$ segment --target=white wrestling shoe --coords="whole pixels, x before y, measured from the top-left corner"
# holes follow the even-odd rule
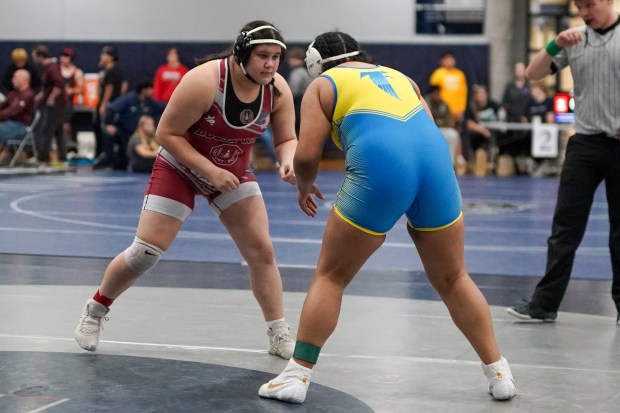
[[[515,396],[518,392],[509,366],[506,359],[502,357],[499,361],[488,365],[481,363],[483,371],[489,382],[488,387],[489,393],[497,400],[509,400]]]
[[[109,312],[109,309],[91,298],[86,303],[84,310],[77,327],[75,331],[75,338],[80,347],[89,351],[95,351],[98,347],[100,331],[103,329],[102,325],[102,321],[108,319],[104,316]]]
[[[310,382],[312,370],[297,364],[292,358],[283,372],[275,378],[266,383],[261,386],[258,392],[260,397],[274,399],[290,403],[299,404],[304,403]]]
[[[284,359],[288,360],[292,357],[295,345],[295,341],[290,334],[290,329],[287,323],[282,322],[271,327],[267,330],[268,340],[268,354],[279,356]]]

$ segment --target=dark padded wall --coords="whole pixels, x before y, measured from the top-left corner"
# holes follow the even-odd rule
[[[187,66],[192,68],[195,64],[195,58],[202,58],[209,54],[217,53],[227,48],[228,44],[216,43],[207,44],[201,43],[168,43],[142,42],[138,43],[120,42],[15,42],[0,41],[0,65],[3,71],[10,59],[11,51],[18,46],[30,51],[37,44],[46,44],[53,56],[58,56],[65,47],[71,48],[75,51],[74,62],[86,73],[97,73],[100,54],[103,47],[107,45],[116,46],[119,52],[119,65],[123,70],[131,88],[138,82],[145,79],[152,79],[157,67],[165,62],[167,50],[171,47],[175,47],[179,49],[182,61]]]
[[[143,79],[152,79],[156,68],[165,61],[167,48],[175,47],[179,49],[182,61],[187,67],[193,67],[197,58],[225,50],[230,44],[220,43],[178,42],[174,43],[160,42],[142,42],[138,43],[124,42],[38,42],[0,41],[0,70],[4,70],[10,59],[10,52],[17,47],[22,47],[29,51],[38,43],[46,44],[53,55],[58,56],[64,47],[71,47],[76,52],[75,63],[87,73],[96,73],[101,49],[106,45],[113,45],[118,48],[120,57],[119,64],[123,69],[131,87]],[[386,65],[401,71],[413,78],[424,92],[428,86],[428,79],[432,71],[437,67],[441,53],[446,50],[455,52],[458,67],[464,71],[470,84],[489,84],[489,45],[457,45],[384,44],[370,43],[361,45],[379,64]],[[288,70],[284,64],[279,72],[286,77]],[[308,44],[295,44],[289,43],[289,47],[296,45],[306,48]]]

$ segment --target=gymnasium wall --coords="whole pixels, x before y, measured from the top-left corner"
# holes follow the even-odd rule
[[[255,19],[265,19],[277,25],[288,43],[301,45],[305,48],[315,35],[329,30],[340,30],[352,34],[379,63],[401,70],[414,78],[425,90],[429,74],[438,64],[439,56],[444,49],[452,49],[456,54],[459,65],[466,73],[471,83],[491,84],[492,70],[498,67],[497,63],[491,64],[491,45],[497,41],[493,33],[493,25],[489,25],[483,36],[420,36],[415,33],[415,2],[411,0],[391,0],[387,2],[364,0],[314,0],[310,2],[282,0],[178,0],[174,1],[145,0],[3,0],[0,16],[0,67],[5,67],[13,47],[24,47],[30,50],[35,43],[44,43],[57,55],[65,46],[76,50],[76,63],[87,72],[96,72],[101,47],[110,44],[119,47],[121,58],[120,63],[132,83],[151,76],[158,65],[164,62],[166,48],[177,45],[186,65],[191,66],[196,58],[220,51],[229,45],[245,22]],[[514,0],[487,1],[487,14],[491,15],[511,11]],[[286,75],[286,67],[280,72]]]

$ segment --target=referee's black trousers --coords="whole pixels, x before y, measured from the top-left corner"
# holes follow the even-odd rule
[[[547,262],[545,275],[537,285],[529,307],[553,312],[557,311],[566,291],[570,278],[576,251],[584,236],[595,192],[601,182],[605,182],[610,227],[609,240],[613,277],[611,294],[617,308],[620,313],[620,140],[602,135],[589,135],[577,134],[569,139],[566,151],[566,155],[561,174],[551,234],[548,240]]]

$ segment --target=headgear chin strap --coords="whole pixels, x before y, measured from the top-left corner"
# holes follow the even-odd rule
[[[323,71],[323,64],[329,62],[338,60],[357,55],[361,52],[359,51],[355,51],[342,54],[326,58],[322,58],[321,54],[314,46],[314,42],[312,42],[309,47],[306,53],[306,57],[305,61],[309,74],[314,78],[318,77]]]

